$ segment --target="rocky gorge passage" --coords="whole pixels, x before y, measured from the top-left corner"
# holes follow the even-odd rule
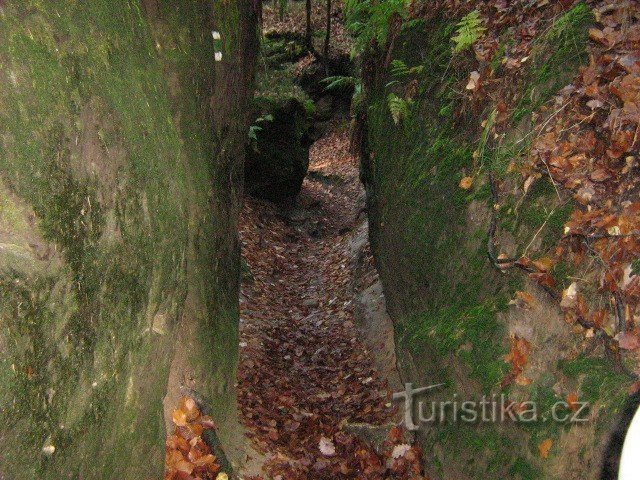
[[[392,421],[395,409],[385,381],[373,367],[372,357],[356,328],[353,296],[355,280],[349,259],[355,228],[364,221],[355,206],[363,194],[358,178],[357,162],[348,153],[347,128],[336,127],[312,147],[310,173],[295,205],[277,206],[247,198],[243,209],[240,231],[244,257],[248,265],[241,296],[241,357],[239,373],[239,399],[244,419],[254,446],[266,459],[264,470],[270,477],[285,479],[330,478],[384,478],[392,472],[395,478],[420,478],[419,451],[405,443],[403,434],[398,428],[389,428],[386,440],[376,449],[349,433],[348,424],[363,423],[381,425]],[[367,278],[370,283],[374,274],[371,270]]]

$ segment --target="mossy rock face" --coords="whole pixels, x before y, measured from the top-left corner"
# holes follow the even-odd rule
[[[249,119],[251,52],[255,52],[255,18],[251,1],[173,2],[166,0],[97,0],[89,2],[42,0],[6,0],[0,4],[0,304],[0,479],[120,479],[161,478],[164,466],[167,413],[175,405],[183,382],[209,399],[223,442],[240,429],[234,418],[233,386],[237,351],[237,284],[228,279],[239,278],[238,246],[235,240],[242,162]],[[234,62],[215,62],[211,28],[222,32],[224,56]]]
[[[256,197],[277,201],[295,197],[300,190],[309,165],[309,149],[311,142],[306,109],[302,103],[295,98],[279,99],[256,98],[256,105],[259,112],[255,124],[255,138],[248,148],[245,164],[245,187],[248,193]]]
[[[394,122],[388,100],[390,93],[401,94],[410,83],[380,66],[370,80],[366,109],[368,137],[363,146],[371,151],[361,159],[367,194],[371,245],[395,328],[398,363],[403,379],[417,387],[444,382],[445,388],[424,398],[427,407],[431,401],[470,401],[501,394],[514,401],[536,401],[542,421],[526,424],[507,422],[471,423],[448,421],[425,424],[417,434],[425,455],[425,468],[429,478],[457,478],[572,479],[597,478],[606,438],[624,401],[630,380],[611,372],[613,366],[605,360],[593,360],[605,354],[600,349],[585,361],[575,361],[583,340],[566,325],[557,306],[541,288],[516,271],[499,272],[487,260],[487,241],[493,206],[486,179],[488,169],[495,176],[507,177],[507,164],[529,146],[510,141],[488,153],[483,148],[482,124],[490,124],[490,110],[456,118],[461,103],[457,85],[468,80],[471,70],[452,54],[451,39],[456,29],[454,20],[436,19],[429,22],[407,22],[396,39],[391,58],[412,67],[424,67],[417,76],[419,91],[409,104],[402,122]],[[591,12],[581,3],[554,19],[537,42],[506,140],[533,136],[532,112],[550,100],[558,89],[570,82],[584,59]],[[515,219],[506,206],[499,211],[500,232],[497,239],[506,254],[516,254],[536,236],[527,254],[541,257],[560,239],[570,206],[560,205],[550,181],[541,178],[519,205],[519,217]],[[592,415],[587,423],[574,424],[545,421],[555,403],[564,400],[569,392],[590,403]],[[526,339],[533,346],[525,368],[526,384],[503,382],[511,367],[505,360],[515,336]],[[536,300],[533,310],[522,309],[510,304],[517,291],[526,291]],[[470,172],[479,173],[471,191],[461,189],[458,182]],[[548,458],[541,459],[537,446],[551,438],[554,444]],[[479,151],[481,162],[474,161],[474,151]]]

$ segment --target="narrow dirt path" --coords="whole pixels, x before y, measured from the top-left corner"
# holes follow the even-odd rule
[[[241,303],[241,361],[239,375],[239,396],[242,413],[255,447],[267,457],[264,471],[272,478],[290,479],[335,478],[382,479],[390,466],[398,472],[397,478],[408,478],[400,472],[417,471],[412,454],[406,461],[392,465],[372,448],[344,430],[344,424],[358,422],[379,425],[389,422],[393,414],[389,391],[377,372],[354,324],[353,279],[349,259],[353,230],[359,223],[356,205],[362,194],[356,161],[348,154],[346,129],[337,127],[312,147],[310,173],[295,205],[281,207],[249,199],[245,203],[240,230],[244,255],[251,270],[252,279],[243,284]],[[402,433],[394,430],[387,446],[390,452],[402,439]]]

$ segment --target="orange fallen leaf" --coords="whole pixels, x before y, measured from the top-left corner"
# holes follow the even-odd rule
[[[569,406],[569,407],[573,412],[577,411],[579,407],[578,402],[578,397],[576,393],[569,393],[566,398],[566,402]]]
[[[543,257],[539,259],[532,262],[532,263],[536,268],[537,269],[542,272],[546,272],[550,271],[553,267],[555,263],[554,260],[548,257]]]
[[[216,458],[213,454],[208,454],[194,460],[194,465],[199,467],[212,465],[215,464]]]
[[[595,28],[590,28],[588,33],[589,33],[590,40],[591,39],[598,42],[603,42],[605,37],[603,31]]]
[[[553,444],[553,440],[551,439],[546,439],[540,443],[538,447],[539,451],[540,457],[545,459],[549,456],[550,450]]]
[[[465,190],[467,190],[471,188],[473,184],[473,178],[468,176],[463,178],[462,178],[459,184],[459,187]]]
[[[522,375],[520,375],[516,377],[515,382],[518,385],[523,386],[527,386],[531,384],[532,382],[532,380]]]
[[[185,413],[188,421],[194,421],[200,416],[200,412],[194,399],[187,397],[182,397],[180,401],[179,408],[181,410]]]
[[[536,303],[535,299],[532,295],[527,292],[521,291],[516,291],[516,299],[509,302],[516,305],[521,308],[531,309]]]
[[[183,411],[180,409],[175,409],[172,414],[172,418],[174,423],[178,426],[186,426],[187,424],[187,414]]]

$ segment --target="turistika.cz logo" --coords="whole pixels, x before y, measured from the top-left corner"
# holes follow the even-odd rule
[[[572,402],[558,401],[541,412],[536,401],[529,401],[517,403],[510,400],[503,394],[485,395],[478,400],[463,400],[458,398],[458,394],[453,394],[452,399],[439,401],[425,401],[417,398],[421,395],[444,386],[444,383],[417,388],[413,388],[413,383],[405,383],[405,391],[393,393],[393,400],[404,401],[404,419],[405,427],[409,430],[418,430],[421,424],[452,422],[477,423],[515,422],[524,423],[544,422],[551,421],[559,423],[577,423],[589,421],[588,409],[588,402]]]

